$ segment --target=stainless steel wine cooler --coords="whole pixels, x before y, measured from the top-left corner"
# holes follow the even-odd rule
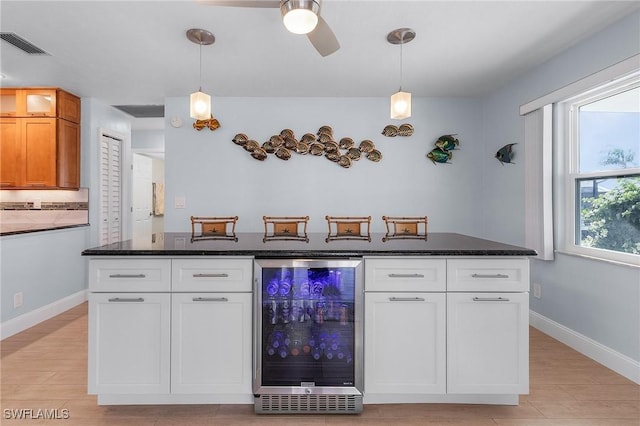
[[[363,276],[362,259],[317,260],[273,259],[257,259],[254,264],[255,294],[254,370],[253,385],[256,413],[358,413],[362,411],[363,367],[363,314]]]

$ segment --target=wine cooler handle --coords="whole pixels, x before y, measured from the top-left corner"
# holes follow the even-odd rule
[[[223,297],[194,297],[191,301],[198,302],[227,302],[229,298]]]
[[[424,278],[424,275],[422,274],[417,273],[411,274],[405,274],[392,273],[388,274],[388,277],[393,278]]]
[[[199,273],[195,274],[192,274],[193,278],[228,278],[230,274],[224,273]]]
[[[487,301],[498,302],[509,302],[510,300],[509,298],[497,297],[475,297],[474,296],[473,301],[483,302]]]
[[[476,278],[501,278],[499,279],[509,278],[509,276],[504,274],[479,274],[475,273],[471,275],[471,277]]]
[[[389,300],[393,302],[398,301],[421,302],[425,301],[425,299],[420,297],[390,297]]]
[[[144,274],[111,274],[110,273],[109,278],[144,278],[147,276]]]
[[[110,302],[144,302],[144,298],[123,298],[115,297],[117,298],[111,298],[107,300]]]

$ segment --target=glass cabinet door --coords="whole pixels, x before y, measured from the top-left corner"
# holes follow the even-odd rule
[[[25,91],[25,102],[26,114],[29,116],[33,115],[42,116],[56,116],[56,95],[55,90],[43,89],[30,89]]]
[[[14,89],[0,89],[0,116],[16,116],[17,110],[17,91]]]

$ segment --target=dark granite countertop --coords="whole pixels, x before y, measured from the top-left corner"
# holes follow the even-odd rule
[[[83,227],[87,227],[90,225],[85,223],[86,224],[4,224],[0,229],[0,236],[4,236],[24,234],[34,233],[47,231],[67,229]]]
[[[429,233],[428,236],[387,238],[386,234],[380,233],[362,237],[337,237],[329,236],[325,233],[311,233],[298,239],[275,237],[267,238],[261,233],[241,233],[229,236],[209,237],[193,237],[191,233],[165,233],[152,235],[147,238],[136,240],[129,240],[84,250],[81,255],[92,256],[253,256],[257,258],[320,258],[374,256],[533,256],[537,254],[534,250],[454,233]]]

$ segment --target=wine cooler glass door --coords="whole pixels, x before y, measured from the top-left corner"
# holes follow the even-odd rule
[[[361,364],[357,361],[361,348],[361,260],[324,261],[258,260],[256,271],[257,285],[256,292],[258,308],[256,350],[257,371],[255,388],[264,393],[268,387],[302,389],[309,393],[321,392],[320,388],[356,388],[361,376]]]

